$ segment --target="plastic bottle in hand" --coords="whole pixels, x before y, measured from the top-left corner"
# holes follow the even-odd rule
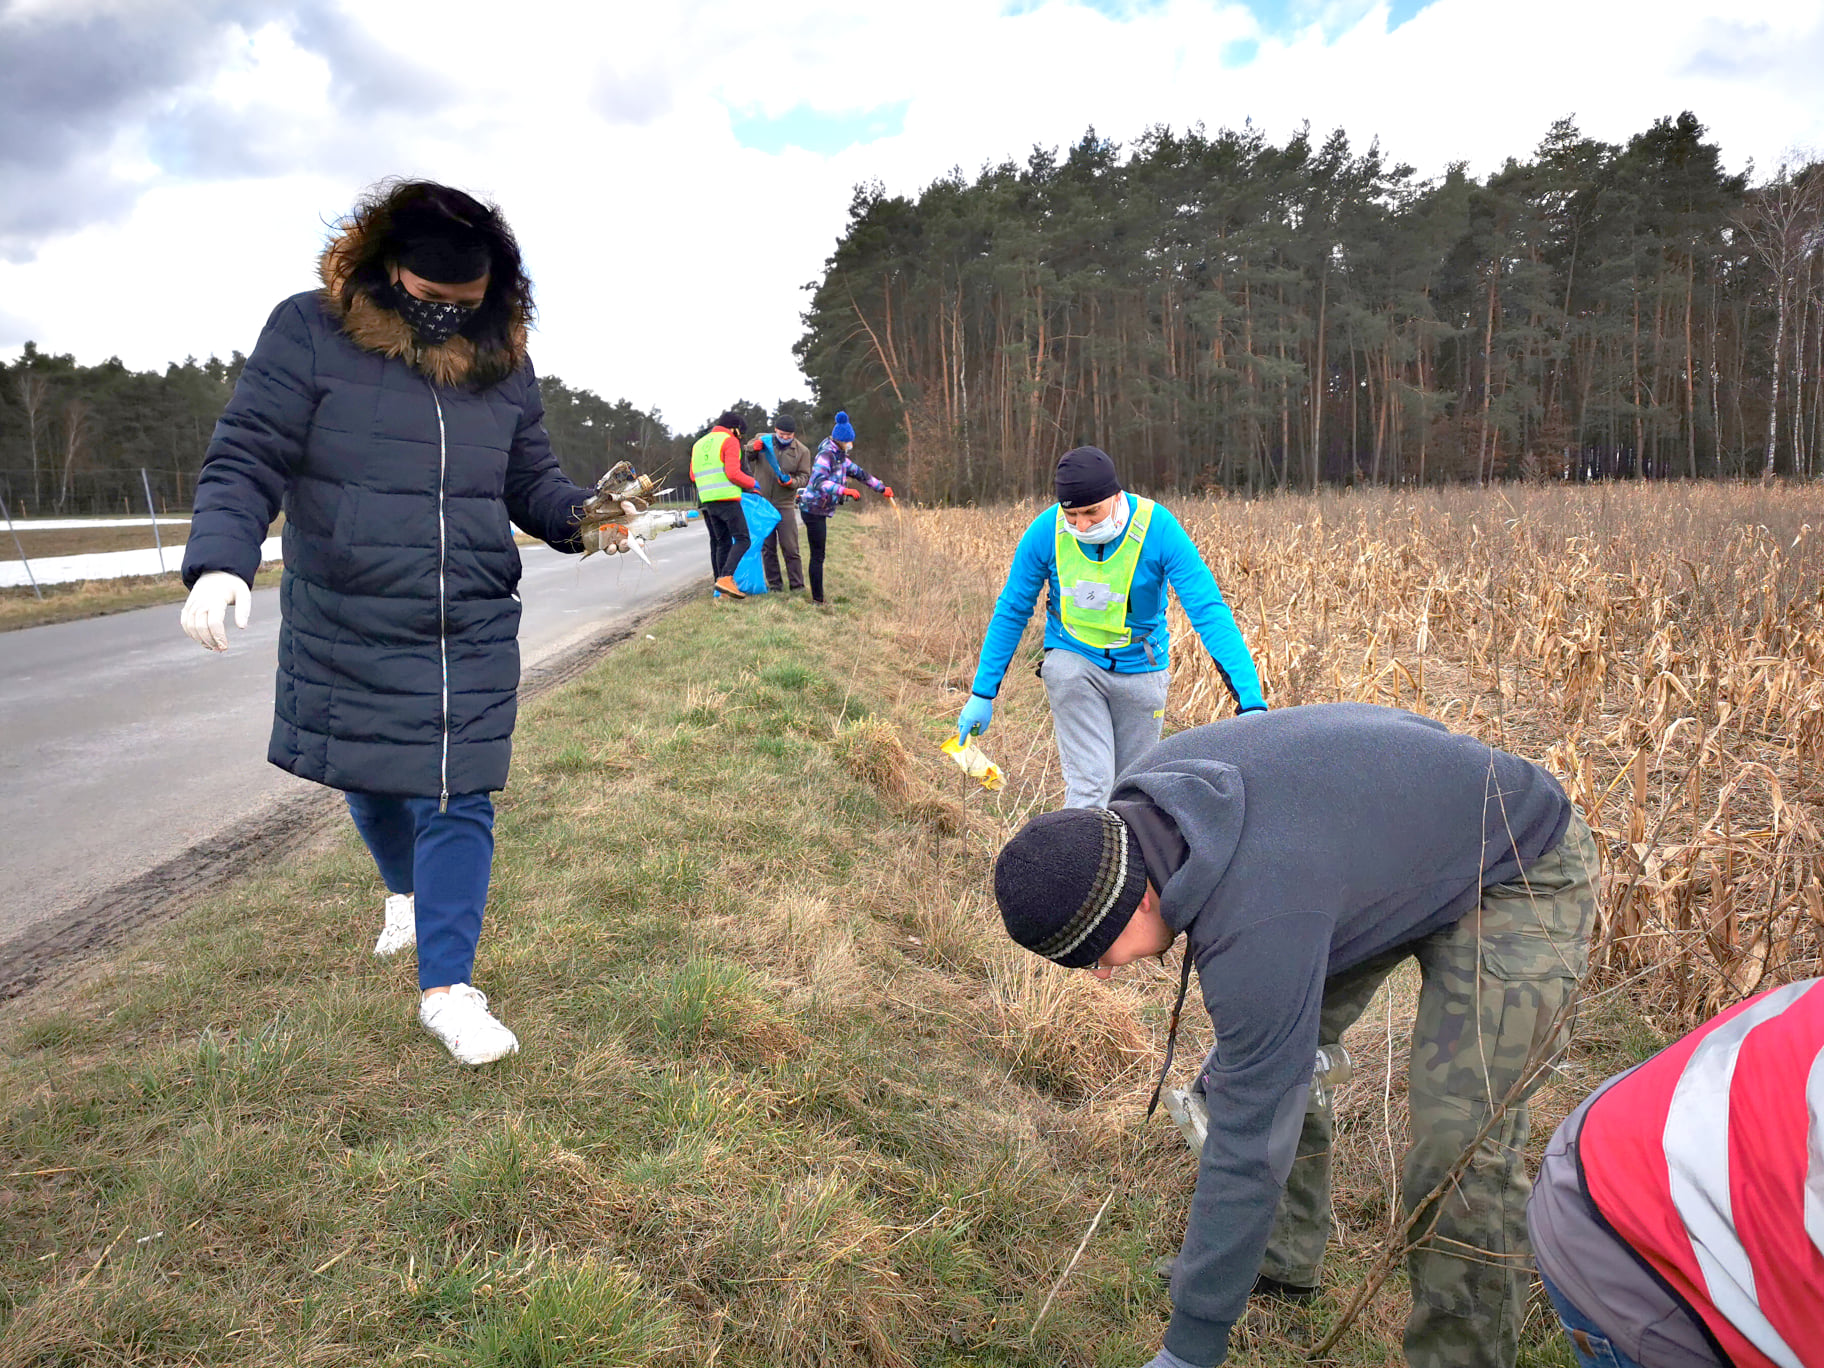
[[[1163,1097],[1167,1110],[1179,1127],[1192,1151],[1200,1154],[1207,1134],[1209,1117],[1207,1102],[1199,1079],[1191,1088],[1166,1090]],[[1307,1109],[1329,1110],[1333,1104],[1334,1090],[1353,1078],[1353,1063],[1343,1045],[1337,1043],[1319,1049],[1316,1055]]]

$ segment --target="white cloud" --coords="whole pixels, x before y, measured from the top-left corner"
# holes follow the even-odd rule
[[[790,351],[810,282],[841,233],[853,184],[876,178],[908,195],[952,167],[1024,159],[1032,146],[1070,144],[1088,127],[1125,142],[1153,123],[1260,126],[1277,142],[1308,119],[1318,136],[1337,126],[1432,175],[1457,158],[1482,173],[1533,149],[1553,119],[1573,113],[1586,134],[1616,142],[1688,107],[1706,122],[1730,165],[1770,166],[1792,145],[1824,144],[1824,108],[1812,93],[1824,42],[1824,0],[1664,0],[1652,6],[1540,0],[1521,11],[1476,0],[1437,0],[1389,35],[1386,6],[1335,0],[1293,26],[1263,26],[1242,3],[1166,0],[1116,19],[1071,0],[1050,0],[1015,13],[987,0],[863,7],[826,0],[589,7],[529,0],[504,10],[493,0],[313,8],[302,21],[255,0],[207,72],[171,87],[153,115],[71,155],[102,160],[121,184],[146,187],[129,212],[42,239],[32,261],[0,262],[0,350],[26,340],[91,361],[116,352],[135,367],[251,346],[266,313],[288,292],[309,287],[324,228],[370,180],[398,172],[446,180],[497,199],[522,238],[542,309],[533,356],[544,371],[692,424],[740,395],[765,403],[803,389]],[[832,152],[741,147],[731,115],[777,120],[800,106],[836,118],[903,103],[901,132]],[[50,172],[0,163],[0,199],[50,187]],[[1259,43],[1245,67],[1222,65],[1240,40]]]

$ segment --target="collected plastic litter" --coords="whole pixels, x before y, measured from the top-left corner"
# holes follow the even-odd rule
[[[1193,1153],[1201,1155],[1209,1124],[1207,1101],[1200,1087],[1167,1089],[1162,1099]],[[1327,1111],[1333,1105],[1334,1089],[1353,1078],[1353,1062],[1340,1043],[1320,1049],[1317,1053],[1308,1106]]]
[[[1169,1113],[1180,1129],[1193,1153],[1201,1155],[1208,1128],[1208,1112],[1202,1093],[1176,1087],[1165,1091],[1163,1099]]]
[[[1333,1090],[1353,1078],[1353,1062],[1344,1047],[1339,1043],[1317,1051],[1313,1080],[1311,1086],[1313,1099],[1319,1108],[1328,1110],[1332,1104]]]
[[[941,747],[969,777],[977,779],[986,790],[997,790],[1003,787],[1004,781],[1001,771],[981,750],[972,739],[965,745],[952,736],[944,742]]]
[[[616,464],[600,478],[594,491],[583,504],[580,523],[581,539],[585,547],[584,558],[598,550],[611,555],[632,551],[651,564],[642,544],[656,534],[656,528],[644,534],[631,528],[630,523],[648,510],[658,483],[650,476],[636,474],[630,462],[623,461]]]

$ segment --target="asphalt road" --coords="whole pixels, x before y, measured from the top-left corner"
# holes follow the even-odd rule
[[[177,604],[0,634],[0,944],[86,905],[195,846],[241,845],[262,820],[320,789],[265,762],[272,712],[278,621],[278,590],[256,591],[248,630],[233,630],[227,654],[208,653],[181,633]],[[579,559],[538,547],[522,548],[522,670],[533,668],[627,622],[708,572],[700,522],[652,542],[653,569],[631,556]]]

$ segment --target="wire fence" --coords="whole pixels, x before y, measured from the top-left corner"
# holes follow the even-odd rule
[[[100,471],[74,471],[65,476],[59,471],[0,469],[0,489],[14,518],[20,522],[49,518],[127,516],[147,516],[149,490],[152,509],[158,517],[185,517],[192,509],[198,474],[182,470],[133,467]]]

